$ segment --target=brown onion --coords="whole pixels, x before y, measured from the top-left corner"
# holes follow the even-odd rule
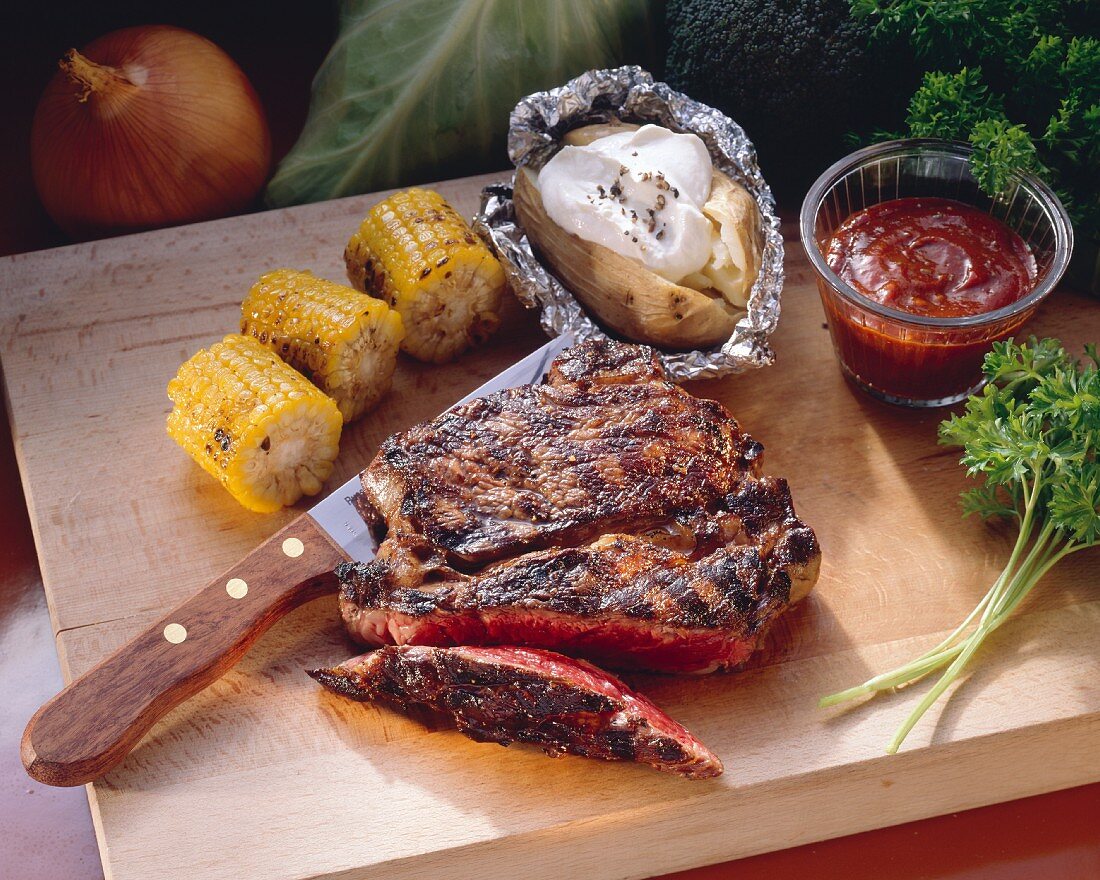
[[[115,31],[92,42],[81,52],[70,50],[40,100],[33,123],[31,141],[34,178],[41,200],[54,221],[71,235],[82,237],[197,221],[242,211],[251,205],[270,168],[271,144],[266,118],[255,91],[239,67],[215,44],[192,32],[169,26],[142,26]]]

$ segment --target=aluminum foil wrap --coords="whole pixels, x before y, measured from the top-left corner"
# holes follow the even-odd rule
[[[560,137],[573,128],[617,118],[630,122],[658,124],[676,131],[696,133],[706,144],[716,167],[745,186],[759,207],[764,242],[760,272],[750,294],[747,311],[726,343],[706,351],[658,352],[671,377],[678,380],[716,377],[771,364],[775,359],[767,339],[778,323],[783,282],[783,243],[773,196],[758,167],[755,149],[740,126],[721,113],[669,88],[638,66],[590,71],[555,89],[523,97],[511,114],[507,148],[513,164],[539,167],[556,151]],[[515,216],[511,184],[494,184],[483,189],[481,209],[473,225],[500,259],[514,291],[529,308],[541,308],[541,324],[550,336],[569,332],[577,340],[607,336],[568,290],[539,262]]]

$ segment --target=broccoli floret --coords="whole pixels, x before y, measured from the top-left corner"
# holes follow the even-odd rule
[[[673,87],[723,111],[740,123],[756,144],[764,171],[776,187],[793,191],[805,185],[807,176],[824,168],[823,162],[844,152],[843,134],[871,119],[877,105],[869,93],[883,91],[869,88],[874,62],[869,48],[872,23],[852,17],[848,0],[668,0],[667,15],[670,43],[666,64],[666,78]]]

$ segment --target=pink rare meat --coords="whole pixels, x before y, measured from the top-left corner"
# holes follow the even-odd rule
[[[356,700],[383,700],[402,707],[417,703],[450,715],[463,733],[478,742],[532,743],[555,757],[564,753],[599,759],[634,761],[689,778],[700,779],[722,774],[722,762],[681,725],[621,681],[586,662],[548,651],[515,647],[456,647],[388,646],[333,667],[309,673],[329,689]]]

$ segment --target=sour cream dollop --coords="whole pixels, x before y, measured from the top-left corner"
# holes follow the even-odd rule
[[[545,211],[553,222],[584,239],[639,262],[674,284],[703,269],[712,255],[714,229],[702,210],[711,194],[712,163],[704,142],[697,135],[676,133],[660,126],[646,125],[638,129],[605,136],[585,146],[565,146],[546,163],[537,179]]]

